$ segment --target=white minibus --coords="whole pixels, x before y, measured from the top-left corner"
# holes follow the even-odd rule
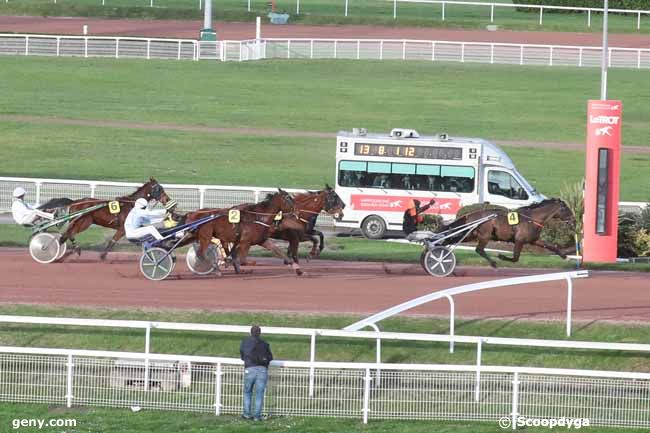
[[[344,219],[336,222],[336,227],[360,228],[365,237],[382,238],[388,230],[401,230],[403,215],[410,201],[416,199],[424,206],[434,197],[437,202],[426,212],[439,214],[446,220],[452,220],[461,207],[471,204],[484,202],[514,208],[541,201],[545,198],[534,189],[517,170],[512,161],[497,145],[483,139],[450,137],[445,134],[434,136],[421,136],[413,129],[394,129],[388,134],[371,134],[360,128],[351,132],[343,131],[337,135],[336,166],[336,192],[346,204]]]

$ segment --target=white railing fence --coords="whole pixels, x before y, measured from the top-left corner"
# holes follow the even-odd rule
[[[441,9],[441,18],[443,22],[447,19],[446,10],[446,5],[458,5],[466,7],[470,6],[490,9],[490,22],[494,24],[495,18],[495,8],[519,8],[534,9],[538,10],[538,22],[540,26],[543,25],[543,17],[544,11],[568,11],[586,13],[587,21],[587,27],[591,27],[592,21],[592,14],[603,14],[603,8],[576,7],[570,6],[560,6],[533,4],[503,3],[478,2],[468,1],[443,0],[393,0],[393,18],[397,19],[397,3],[414,4],[423,4],[440,5]],[[634,16],[636,24],[636,29],[639,30],[641,25],[641,15],[650,15],[650,11],[646,10],[609,8],[609,13],[616,14],[624,14]]]
[[[31,203],[42,204],[53,198],[62,197],[77,199],[88,197],[103,199],[110,199],[131,193],[142,184],[126,182],[116,182],[44,179],[9,177],[0,177],[0,212],[10,211],[11,207],[13,189],[18,186],[22,186],[26,191],[26,200]],[[200,208],[225,208],[244,203],[256,203],[265,198],[266,194],[276,192],[278,188],[266,187],[254,187],[232,186],[167,184],[162,184],[168,195],[178,201],[181,210],[192,210]],[[316,222],[320,225],[333,225],[333,220],[329,215],[321,214]],[[291,193],[300,193],[306,190],[294,189],[285,189]]]
[[[185,39],[171,39],[124,37],[80,36],[63,36],[20,34],[0,34],[0,54],[9,55],[25,55],[46,56],[124,58],[152,59],[195,60],[199,59],[198,41]]]
[[[395,60],[410,60],[521,65],[554,66],[600,67],[601,47],[499,43],[440,41],[406,40],[344,39],[291,39],[265,38],[264,58],[309,59]],[[638,49],[609,47],[610,67],[645,69],[650,68],[650,49]]]
[[[515,424],[519,417],[588,419],[590,425],[617,427],[650,427],[650,374],[518,367],[407,364],[311,363],[296,361],[274,361],[271,366],[265,406],[266,412],[273,415],[358,418],[366,422],[375,419],[470,420],[496,422],[505,417]],[[226,358],[59,349],[0,347],[0,401],[58,404],[67,406],[140,407],[151,409],[201,412],[219,415],[241,413],[243,367],[240,360]],[[480,382],[480,398],[475,400],[475,390]],[[314,378],[313,393],[309,385],[312,374]]]
[[[255,40],[209,42],[205,41],[110,37],[32,35],[21,34],[0,34],[0,55],[25,55],[192,60],[244,61],[264,59],[329,59],[431,61],[541,66],[600,67],[601,47],[581,46],[413,40],[345,39],[292,39],[270,38]],[[650,49],[609,47],[609,66],[615,68],[650,69]]]
[[[80,199],[86,197],[110,199],[131,193],[142,184],[127,182],[118,182],[35,178],[17,177],[0,177],[0,212],[8,212],[11,208],[13,188],[20,186],[26,190],[26,200],[31,203],[41,204],[53,198],[66,197],[73,199]],[[163,184],[166,192],[178,202],[181,209],[190,210],[206,207],[217,208],[224,208],[248,202],[256,202],[264,198],[265,194],[277,191],[274,187],[257,187],[177,184]],[[620,202],[618,206],[628,211],[640,211],[646,204],[641,202]],[[318,225],[333,225],[332,218],[322,213],[318,218]],[[285,189],[292,194],[305,191],[298,189]]]

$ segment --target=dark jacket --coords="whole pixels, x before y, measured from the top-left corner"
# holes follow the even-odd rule
[[[268,343],[258,337],[249,336],[241,342],[240,347],[240,357],[244,362],[244,366],[245,368],[257,366],[261,366],[268,367],[269,362],[273,360],[273,356],[270,347]],[[266,353],[265,356],[268,362],[259,364],[253,361],[252,357],[252,353],[255,346],[258,341],[262,344]]]
[[[407,235],[417,230],[418,221],[419,215],[427,210],[431,207],[430,203],[422,207],[416,207],[416,215],[411,215],[411,208],[407,209],[404,213],[403,220],[403,232]]]

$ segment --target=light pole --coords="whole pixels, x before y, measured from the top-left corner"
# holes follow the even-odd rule
[[[205,41],[216,41],[217,37],[216,33],[212,27],[212,0],[205,0],[204,15],[204,22],[203,27],[200,32],[200,40]]]
[[[604,0],[603,17],[603,33],[602,48],[601,71],[601,100],[607,100],[607,72],[609,60],[608,45],[608,0]]]

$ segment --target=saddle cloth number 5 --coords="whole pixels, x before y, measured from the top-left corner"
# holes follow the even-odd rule
[[[108,204],[109,213],[112,214],[116,214],[120,213],[120,209],[121,210],[119,201],[110,201]]]
[[[508,224],[511,225],[515,225],[519,224],[518,212],[510,212],[507,214]]]

